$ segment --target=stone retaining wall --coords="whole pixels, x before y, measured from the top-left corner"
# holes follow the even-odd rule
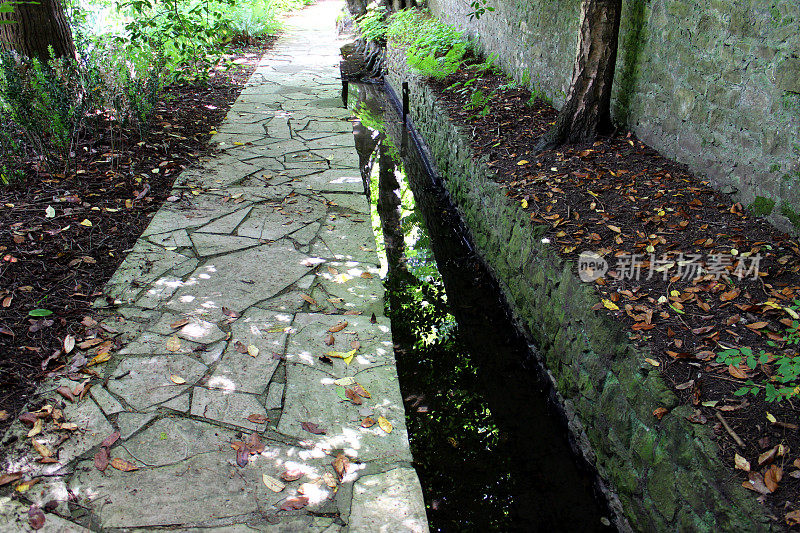
[[[657,370],[643,361],[646,355],[631,346],[619,324],[590,308],[598,301],[592,287],[577,280],[571,263],[562,262],[550,245],[540,242],[544,227],[533,228],[517,204],[508,199],[483,162],[474,162],[468,135],[450,122],[428,86],[408,71],[402,52],[391,48],[387,52],[387,81],[399,95],[402,81],[410,82],[410,117],[427,144],[431,157],[473,237],[476,246],[496,276],[517,317],[534,340],[566,412],[571,430],[605,483],[612,487],[618,498],[621,530],[753,531],[768,530],[767,521],[752,495],[743,490],[728,468],[722,465],[706,427],[690,424],[685,418],[693,413],[689,406],[679,406],[675,395],[665,385]],[[652,414],[658,406],[671,410],[660,422]]]
[[[795,0],[715,0],[709,3],[686,0],[631,0],[623,3],[620,43],[612,105],[615,120],[667,156],[689,165],[699,176],[708,176],[724,192],[736,192],[743,204],[758,214],[771,214],[771,220],[783,229],[800,228],[800,17],[800,4]],[[487,53],[498,53],[499,63],[520,80],[527,69],[534,87],[559,106],[564,100],[571,79],[578,29],[580,0],[491,0],[497,10],[470,22],[467,13],[472,9],[467,0],[428,0],[432,11],[446,22],[463,28],[478,38]]]

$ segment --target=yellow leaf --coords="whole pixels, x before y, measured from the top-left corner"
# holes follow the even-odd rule
[[[185,379],[177,375],[171,375],[169,380],[178,385],[181,385],[186,383]]]
[[[233,144],[237,146],[241,146],[245,144],[244,143],[236,141]]]
[[[377,421],[380,428],[387,433],[391,433],[393,429],[393,427],[391,423],[384,417],[383,416],[379,416]]]
[[[259,353],[259,350],[255,345],[251,344],[247,346],[247,351],[249,355],[253,357],[257,357]]]
[[[661,366],[659,365],[661,364],[657,361],[651,358],[645,358],[645,361],[655,367]]]
[[[615,303],[608,299],[603,298],[605,299],[602,299],[603,306],[610,310],[619,310],[619,308]]]
[[[528,205],[528,201],[525,199],[524,198],[521,202],[521,205],[523,209],[527,209]]]
[[[109,352],[100,352],[89,362],[87,366],[91,366],[105,362],[109,360],[111,356]]]
[[[15,490],[21,493],[28,491],[31,487],[39,482],[41,478],[36,478],[29,480],[21,483],[15,487]]]
[[[180,350],[180,339],[176,336],[172,336],[167,340],[166,347],[167,351],[175,352]]]
[[[529,161],[522,159],[524,160],[520,160],[517,164],[519,166],[521,166],[529,163]]]
[[[262,480],[265,486],[274,492],[281,492],[285,488],[285,484],[277,479],[270,476],[266,474],[262,474]]]
[[[36,440],[32,440],[32,445],[41,456],[46,458],[53,456],[53,451],[46,446],[37,442]]]
[[[800,319],[800,315],[793,309],[786,307],[788,308],[784,308],[784,309],[788,315],[789,314],[794,320]]]
[[[769,422],[773,423],[773,424],[777,422],[777,420],[774,415],[770,414],[772,413],[767,412],[766,414],[766,418],[767,418]]]
[[[612,231],[617,233],[621,233],[621,228],[617,227],[619,226],[611,225],[607,225],[608,228]]]
[[[653,245],[652,244],[648,244],[646,247],[646,251],[649,253],[654,253],[655,251],[655,249]]]

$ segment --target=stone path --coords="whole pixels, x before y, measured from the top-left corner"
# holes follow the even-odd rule
[[[29,428],[17,422],[7,434],[19,438],[7,451],[3,472],[23,471],[23,480],[39,479],[30,489],[0,499],[0,530],[28,531],[28,512],[31,502],[47,509],[44,531],[123,531],[164,529],[179,531],[427,531],[422,493],[411,461],[388,321],[383,315],[383,293],[369,211],[359,173],[349,112],[341,106],[335,21],[343,3],[324,0],[291,19],[289,29],[263,61],[213,139],[222,152],[182,175],[172,194],[180,199],[163,206],[106,288],[118,306],[98,310],[107,334],[123,341],[108,361],[91,367],[98,372],[86,397],[70,403],[54,392],[59,386],[79,387],[80,382],[65,378],[44,384],[39,395],[64,412],[60,423],[76,424],[78,429],[60,429],[48,417],[41,433],[28,437]],[[118,466],[135,465],[137,470],[103,469],[102,441],[117,431],[120,439],[107,448]],[[93,358],[99,347],[73,351],[75,358]],[[344,357],[320,357],[331,350]]]

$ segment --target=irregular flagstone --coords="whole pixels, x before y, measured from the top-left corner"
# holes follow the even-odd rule
[[[257,510],[257,503],[246,480],[235,474],[235,467],[230,464],[231,453],[218,452],[202,454],[177,464],[156,468],[145,468],[132,472],[121,472],[110,468],[104,473],[99,472],[88,462],[71,481],[70,488],[78,497],[91,503],[102,528],[123,528],[192,525],[207,521],[242,516]]]
[[[125,408],[103,387],[98,385],[92,387],[90,390],[90,394],[97,404],[106,415],[111,415],[125,411]]]
[[[320,239],[324,242],[328,249],[332,251],[333,257],[340,260],[355,261],[378,264],[377,255],[375,251],[375,239],[370,225],[359,219],[354,220],[349,217],[336,216],[334,220],[329,216],[319,234]]]
[[[303,176],[299,181],[302,185],[302,187],[320,192],[337,192],[341,191],[345,192],[364,193],[364,187],[363,181],[358,170],[354,169],[333,169]]]
[[[30,526],[28,514],[29,506],[16,501],[9,497],[4,496],[0,498],[0,531],[11,533],[24,532],[31,532],[38,531]],[[90,530],[78,524],[64,519],[53,513],[45,513],[45,528],[37,530],[49,533],[89,533]]]
[[[133,462],[138,462],[150,466],[162,466],[178,463],[200,454],[212,452],[224,452],[231,449],[230,442],[237,440],[234,432],[202,421],[168,416],[157,421],[125,442],[125,449],[114,449],[116,455]]]
[[[251,309],[231,325],[231,341],[228,346],[208,382],[208,387],[260,394],[265,391],[281,359],[285,348],[287,333],[293,317],[287,314],[275,313],[258,309]],[[255,356],[250,353],[241,353],[241,350],[247,351],[251,346],[256,348],[257,352]]]
[[[277,430],[285,435],[300,439],[317,449],[328,451],[341,449],[360,461],[384,460],[395,461],[411,461],[404,419],[405,413],[395,374],[385,369],[392,367],[379,367],[364,372],[357,379],[371,395],[360,407],[340,398],[336,391],[335,379],[348,376],[334,376],[322,370],[320,365],[312,367],[299,363],[287,363],[283,413]],[[364,407],[374,408],[376,420],[378,415],[385,416],[394,427],[391,433],[386,433],[376,425],[370,428],[362,428],[359,410]],[[303,429],[302,422],[312,422],[324,428],[327,434],[315,435]]]
[[[107,284],[105,293],[110,296],[123,298],[125,294],[138,295],[138,289],[130,290],[132,281],[136,281],[139,286],[146,286],[153,282],[170,270],[192,260],[186,256],[163,248],[143,240],[139,240]]]
[[[182,229],[177,231],[162,234],[150,235],[147,239],[153,243],[166,248],[172,248],[189,247],[193,245],[186,230]]]
[[[392,336],[388,320],[383,316],[373,324],[369,315],[332,315],[309,313],[299,313],[295,317],[289,337],[286,352],[286,362],[306,364],[325,371],[337,377],[352,375],[360,370],[374,366],[394,363]],[[350,364],[346,364],[341,358],[332,358],[333,365],[320,363],[319,357],[329,351],[348,352],[353,349],[354,341],[359,345]],[[345,323],[348,324],[338,332],[331,333],[329,330]],[[327,341],[328,336],[333,336],[334,344],[328,346]]]
[[[265,424],[258,424],[250,421],[246,418],[253,414],[266,416],[266,410],[258,401],[255,396],[235,391],[235,387],[229,389],[220,385],[220,390],[212,390],[201,387],[194,387],[191,409],[191,415],[205,418],[214,421],[229,424],[250,430],[263,431]],[[209,385],[213,385],[222,381],[218,378],[209,381]]]
[[[158,415],[152,412],[148,413],[141,413],[123,412],[118,415],[117,423],[120,433],[120,437],[125,440],[146,425]]]
[[[289,205],[284,206],[258,205],[236,231],[239,236],[265,240],[277,240],[323,217],[326,211],[324,204],[317,200],[301,208]],[[277,210],[279,206],[281,210]]]
[[[308,269],[302,262],[309,257],[288,245],[275,243],[233,253],[209,260],[195,271],[191,277],[175,294],[166,305],[173,310],[198,315],[217,314],[223,306],[240,313],[257,302],[269,298],[307,273]],[[270,269],[265,269],[264,265],[270,265]]]
[[[379,275],[379,270],[377,266],[365,265],[355,262],[349,262],[345,263],[334,261],[327,263],[336,273],[323,269],[317,274],[318,282],[310,295],[320,304],[320,310],[336,313],[353,312],[359,312],[367,316],[374,314],[379,317],[384,311],[384,287]]]
[[[178,396],[201,378],[207,369],[205,365],[184,355],[175,355],[171,356],[135,357],[125,357],[116,369],[108,383],[108,389],[136,410],[143,411]],[[185,380],[186,384],[178,384],[171,380],[171,376],[176,376]]]
[[[363,194],[343,194],[327,193],[323,196],[338,207],[365,215],[363,216],[353,217],[352,220],[356,222],[363,222],[369,219],[370,210],[369,201]]]
[[[416,472],[411,468],[396,468],[387,472],[363,477],[355,482],[353,488],[353,500],[351,506],[349,528],[350,532],[390,532],[401,531],[423,533],[428,531],[422,494]]]
[[[220,234],[230,234],[234,232],[236,228],[248,214],[253,207],[247,207],[215,220],[203,226],[196,231],[201,232]]]
[[[259,244],[259,240],[247,237],[224,235],[219,235],[208,233],[201,233],[197,232],[192,234],[191,239],[198,256],[203,257],[211,256],[256,246]]]

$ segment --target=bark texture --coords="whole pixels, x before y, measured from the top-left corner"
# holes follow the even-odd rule
[[[567,99],[552,129],[544,136],[539,145],[540,150],[552,148],[563,144],[588,142],[594,140],[598,134],[609,130],[611,125],[610,110],[611,91],[616,62],[622,0],[583,0],[581,7],[581,19],[577,50],[572,79]]]
[[[0,13],[0,20],[9,20],[15,23],[0,25],[0,48],[6,51],[15,50],[19,54],[29,57],[36,57],[43,61],[50,59],[50,53],[48,47],[52,46],[56,57],[66,56],[75,58],[76,52],[72,34],[61,4],[59,0],[37,0],[38,3],[26,3],[14,5],[14,11],[10,13]]]

